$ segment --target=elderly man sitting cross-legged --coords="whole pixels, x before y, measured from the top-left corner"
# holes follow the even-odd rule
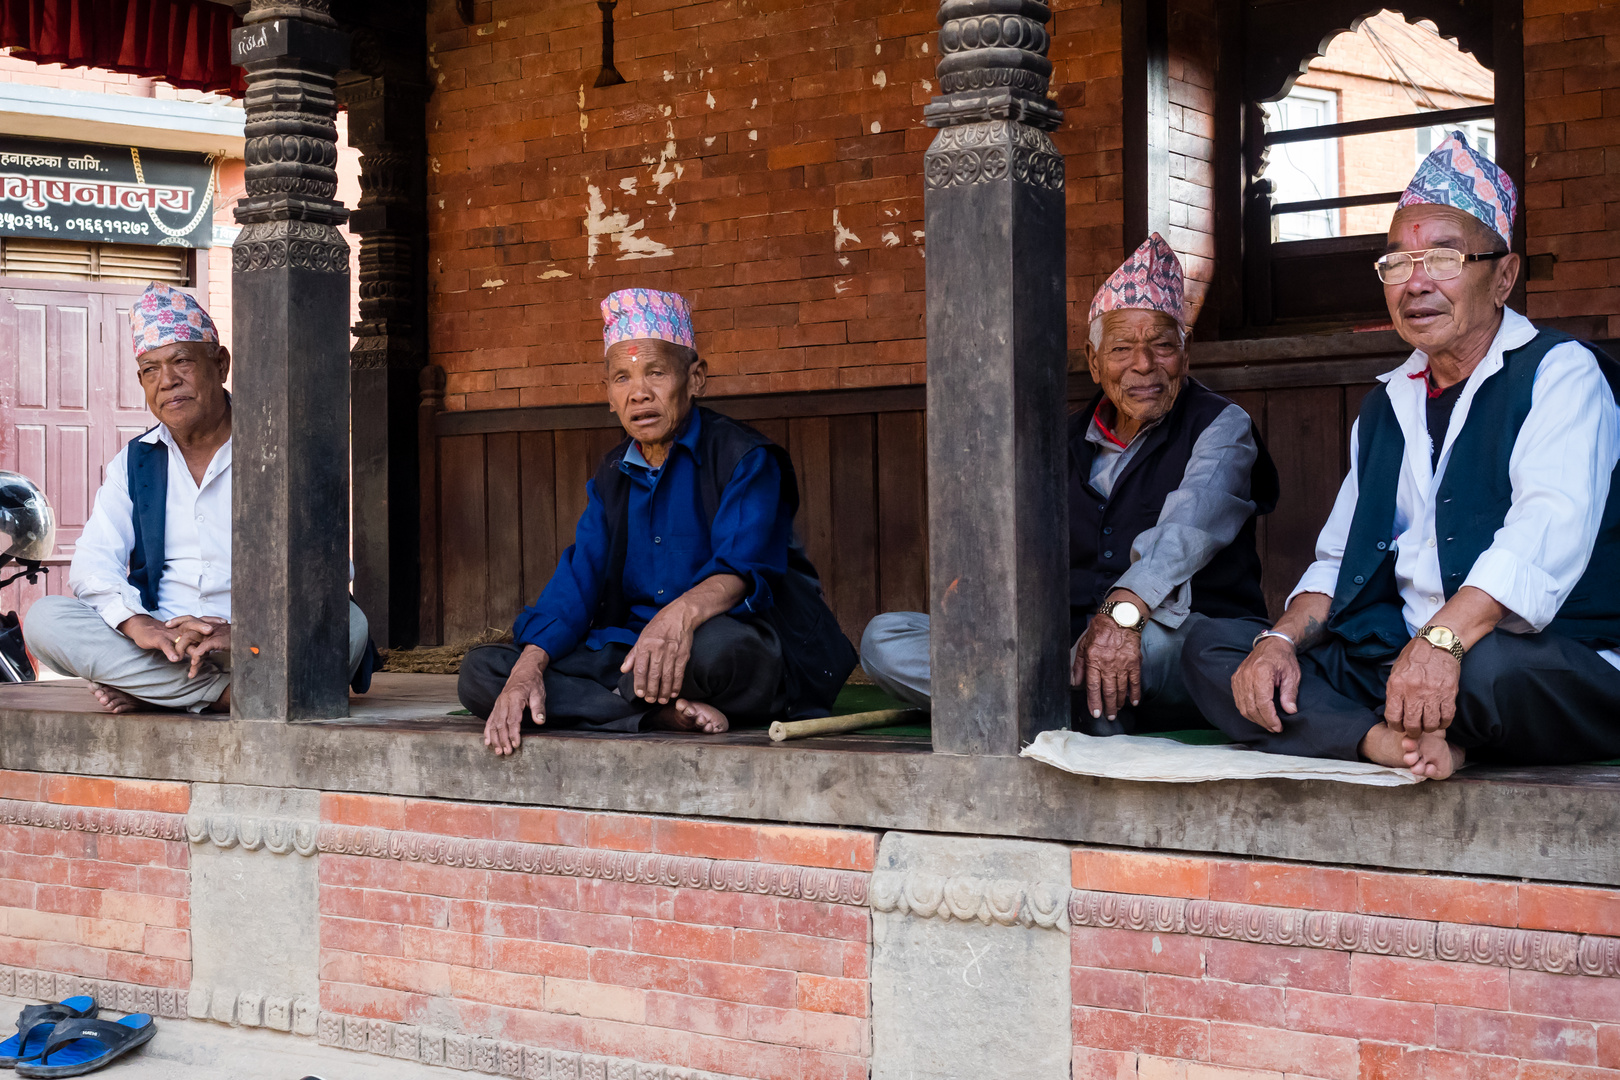
[[[221,712],[229,709],[232,556],[231,401],[225,387],[231,361],[209,316],[188,293],[154,282],[130,310],[136,368],[147,406],[160,423],[132,441],[109,462],[91,515],[76,545],[69,575],[75,598],[49,596],[36,601],[27,616],[23,634],[31,651],[54,671],[87,679],[104,708],[116,713],[151,707]],[[349,671],[353,676],[367,654],[367,623],[358,606],[348,604]]]
[[[1393,325],[1415,352],[1366,397],[1350,441],[1350,467],[1310,565],[1274,629],[1253,621],[1210,622],[1195,629],[1184,657],[1186,677],[1209,719],[1238,741],[1271,752],[1405,765],[1421,778],[1446,778],[1468,758],[1512,764],[1575,763],[1620,755],[1620,503],[1610,483],[1620,451],[1619,368],[1562,333],[1538,328],[1505,306],[1520,265],[1508,248],[1517,196],[1508,176],[1454,132],[1421,165],[1398,205],[1378,267]]]
[[[1274,508],[1277,483],[1275,471],[1244,410],[1188,377],[1183,274],[1178,258],[1156,232],[1104,283],[1091,305],[1087,359],[1100,392],[1084,410],[1071,416],[1068,442],[1071,641],[1075,641],[1070,676],[1075,727],[1094,735],[1163,729],[1197,723],[1197,711],[1181,683],[1180,655],[1188,629],[1203,619],[1263,614],[1254,516]],[[928,616],[903,612],[878,616],[863,634],[862,663],[875,682],[897,696],[926,707],[929,700]]]
[[[687,301],[672,293],[637,289],[614,292],[602,303],[608,403],[629,436],[606,456],[588,487],[588,505],[570,545],[538,600],[517,616],[513,644],[476,646],[462,663],[459,687],[461,702],[486,721],[485,742],[501,755],[518,748],[523,719],[554,727],[627,732],[655,729],[712,733],[830,704],[855,664],[855,653],[823,601],[814,570],[791,540],[799,496],[789,456],[757,431],[694,404],[707,379],[706,363],[697,355]]]

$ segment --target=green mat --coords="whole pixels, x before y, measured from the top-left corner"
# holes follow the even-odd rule
[[[893,697],[876,686],[847,684],[843,687],[831,710],[833,715],[839,716],[857,713],[893,709],[909,709],[915,707]],[[859,735],[875,735],[922,738],[931,738],[931,727],[926,724],[903,724],[861,730],[842,734]]]

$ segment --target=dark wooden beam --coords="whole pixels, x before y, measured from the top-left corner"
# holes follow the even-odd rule
[[[1239,335],[1244,324],[1243,293],[1243,231],[1242,214],[1248,179],[1243,160],[1244,119],[1243,82],[1245,0],[1215,0],[1215,11],[1218,46],[1216,51],[1213,180],[1215,263],[1211,291],[1198,321],[1198,336],[1227,338]]]
[[[1130,0],[1122,4],[1123,131],[1124,145],[1124,253],[1132,251],[1154,231],[1168,238],[1170,217],[1168,59],[1169,51],[1168,0]]]
[[[349,248],[338,228],[348,213],[337,200],[335,76],[348,63],[349,37],[335,26],[326,0],[253,0],[245,25],[232,34],[233,59],[245,69],[246,194],[234,211],[242,229],[233,246],[233,310],[236,353],[234,410],[232,716],[252,720],[307,720],[348,715],[349,446],[348,379]]]
[[[1051,68],[1047,52],[1049,8],[1038,0],[984,4],[978,0],[944,0],[940,8],[940,95],[924,110],[925,123],[940,129],[924,158],[924,208],[927,237],[927,440],[933,737],[936,752],[1015,756],[1040,730],[1069,726],[1067,601],[1060,587],[1067,568],[1067,488],[1064,465],[1066,334],[1064,162],[1048,135],[1063,116],[1046,98]]]
[[[1522,199],[1514,223],[1511,248],[1522,255],[1526,252],[1524,195],[1526,178],[1524,44],[1523,40],[1524,0],[1496,0],[1493,10],[1493,65],[1495,77],[1496,163],[1508,172]],[[1526,276],[1522,269],[1508,304],[1522,313],[1526,305]]]

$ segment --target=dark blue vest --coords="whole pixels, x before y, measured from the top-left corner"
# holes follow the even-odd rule
[[[147,612],[158,611],[158,592],[165,562],[165,538],[168,453],[166,444],[161,441],[151,444],[141,441],[153,428],[128,444],[127,463],[128,490],[133,506],[132,521],[135,539],[130,558],[128,579],[138,590]]]
[[[1531,407],[1534,382],[1540,363],[1550,348],[1575,338],[1544,328],[1527,344],[1504,354],[1502,368],[1478,386],[1462,428],[1457,434],[1436,496],[1436,536],[1445,597],[1449,600],[1465,581],[1476,561],[1491,545],[1513,502],[1509,463],[1519,431]],[[1358,440],[1359,483],[1357,501],[1327,626],[1361,655],[1380,655],[1399,650],[1409,639],[1395,577],[1394,516],[1405,438],[1383,385],[1365,396],[1360,413]],[[1620,471],[1617,467],[1587,570],[1546,630],[1602,650],[1620,644]],[[1592,349],[1611,391],[1620,400],[1620,366],[1600,351]]]

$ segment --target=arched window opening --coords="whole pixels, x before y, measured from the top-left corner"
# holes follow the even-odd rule
[[[1495,155],[1494,75],[1429,21],[1408,22],[1401,14],[1385,9],[1363,20],[1354,30],[1338,34],[1280,100],[1262,104],[1269,146],[1264,176],[1272,181],[1274,239],[1280,242],[1385,233],[1397,197],[1419,162],[1453,129],[1461,129],[1476,147]],[[1343,131],[1358,124],[1378,127],[1385,120],[1407,122],[1387,130]],[[1426,113],[1449,117],[1450,121],[1418,126]],[[1297,141],[1279,141],[1275,136],[1286,131]],[[1316,138],[1299,138],[1315,128]]]

